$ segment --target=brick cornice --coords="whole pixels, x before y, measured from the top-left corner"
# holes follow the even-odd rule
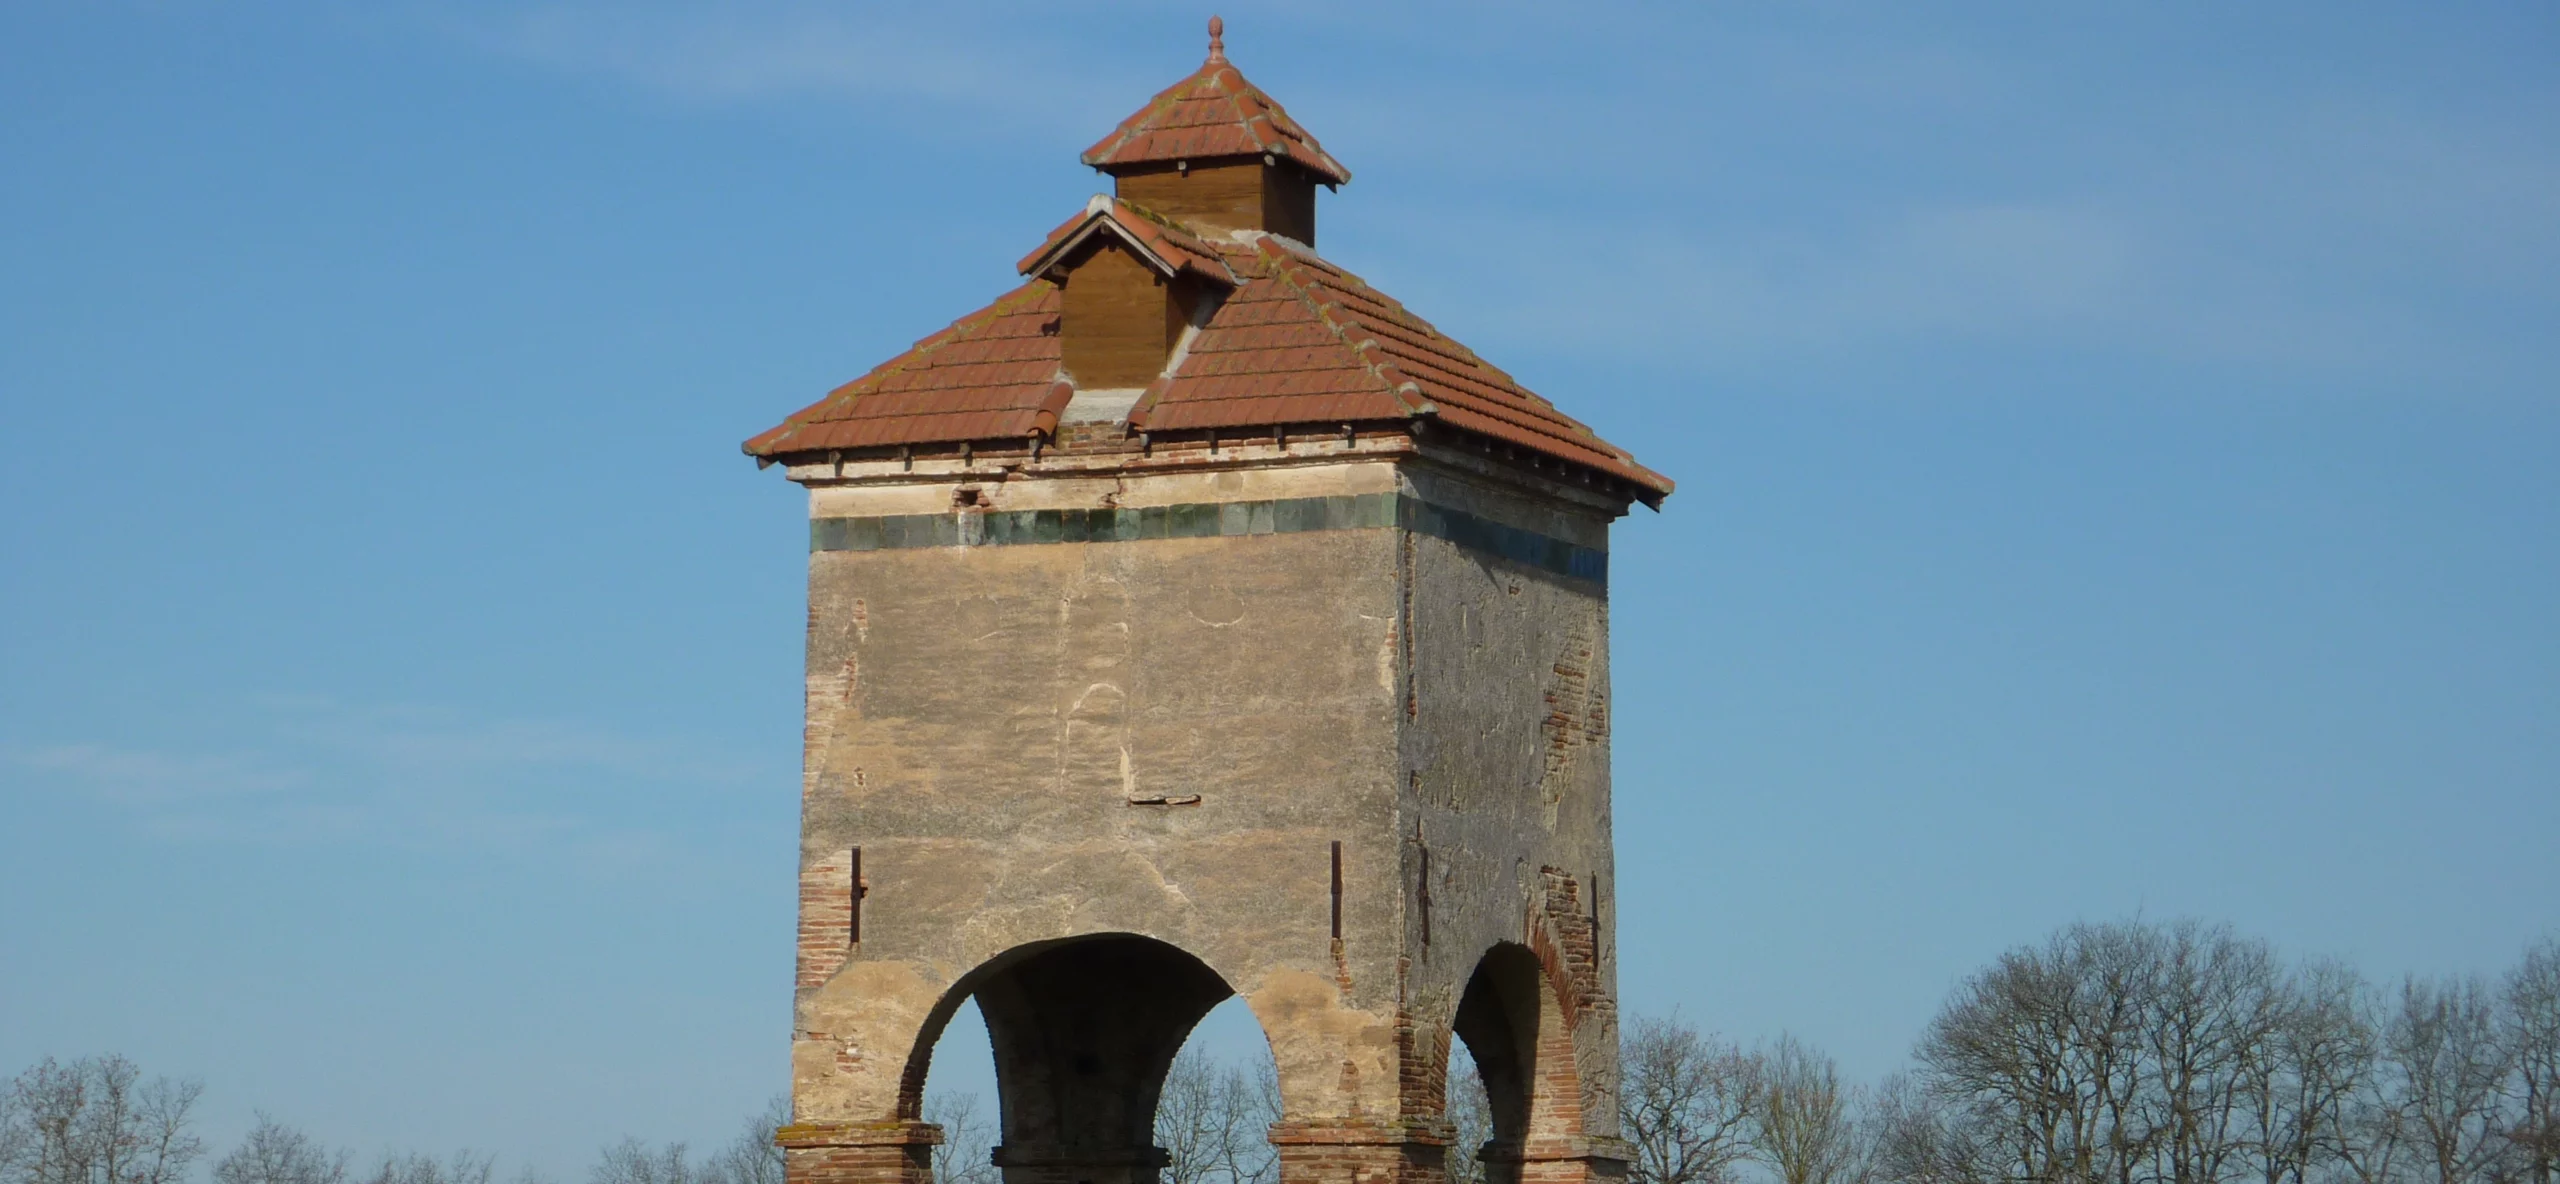
[[[775,1142],[786,1149],[886,1146],[930,1146],[944,1143],[944,1132],[938,1124],[901,1120],[862,1123],[831,1123],[797,1122],[778,1128],[775,1133]]]
[[[1448,1147],[1455,1139],[1455,1127],[1443,1118],[1419,1118],[1392,1122],[1358,1121],[1275,1123],[1269,1129],[1268,1139],[1274,1146],[1295,1147],[1324,1145],[1347,1146],[1427,1145]]]

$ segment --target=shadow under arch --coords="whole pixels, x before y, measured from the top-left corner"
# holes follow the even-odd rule
[[[1211,1009],[1236,994],[1226,981],[1198,958],[1172,944],[1135,934],[1107,933],[1030,943],[1008,950],[960,977],[936,1004],[918,1034],[901,1079],[899,1118],[919,1120],[932,1052],[950,1018],[964,1001],[976,997],[994,1055],[1001,1142],[994,1155],[1007,1184],[1156,1184],[1165,1156],[1155,1145],[1153,1123],[1166,1073],[1190,1032]]]
[[[1486,1092],[1492,1139],[1484,1148],[1460,1148],[1460,1153],[1480,1155],[1488,1184],[1513,1184],[1519,1179],[1523,1152],[1533,1140],[1577,1134],[1580,1124],[1579,1076],[1566,1015],[1544,965],[1528,946],[1503,941],[1490,947],[1480,959],[1460,999],[1451,1027],[1474,1061]]]

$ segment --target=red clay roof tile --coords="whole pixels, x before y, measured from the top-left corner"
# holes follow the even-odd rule
[[[1248,81],[1225,59],[1219,28],[1213,18],[1210,56],[1198,70],[1166,89],[1083,154],[1084,163],[1107,172],[1119,167],[1144,163],[1270,154],[1293,162],[1330,184],[1348,182],[1351,172],[1323,150],[1312,135],[1294,121],[1274,99]]]
[[[1273,235],[1215,244],[1122,201],[1069,220],[1025,266],[1039,262],[1069,236],[1099,220],[1146,238],[1148,248],[1239,284],[1188,342],[1173,373],[1152,385],[1129,414],[1131,425],[1157,432],[1432,418],[1454,428],[1615,476],[1661,496],[1673,485],[1366,283],[1300,245]],[[1060,376],[1059,288],[1037,277],[746,443],[746,451],[761,457],[883,445],[1011,439],[1052,431],[1071,391]]]
[[[1352,274],[1285,239],[1266,235],[1232,251],[1231,262],[1250,278],[1193,338],[1172,380],[1150,391],[1131,412],[1132,423],[1157,431],[1424,417],[1619,477],[1662,495],[1673,485],[1589,430]]]
[[[923,339],[908,350],[746,442],[745,451],[760,456],[901,444],[1013,439],[1052,430],[1071,392],[1058,378],[1062,353],[1056,333],[1060,301],[1056,285],[1035,279],[984,308]]]

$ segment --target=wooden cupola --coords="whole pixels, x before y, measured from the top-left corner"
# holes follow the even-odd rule
[[[1333,187],[1350,180],[1350,172],[1331,156],[1267,94],[1249,82],[1224,56],[1221,19],[1211,18],[1208,58],[1197,71],[1168,88],[1082,155],[1083,162],[1114,177],[1118,198],[1215,235],[1234,230],[1260,230],[1315,245],[1316,186]]]
[[[1083,154],[1084,162],[1117,179],[1117,195],[1096,195],[1018,263],[1024,283],[748,441],[747,452],[817,486],[860,482],[850,464],[890,480],[923,479],[922,457],[978,475],[991,448],[1039,465],[1044,446],[1083,465],[1125,443],[1151,459],[1155,441],[1221,458],[1220,442],[1262,441],[1292,463],[1338,445],[1345,457],[1378,449],[1420,450],[1470,471],[1527,473],[1531,486],[1659,505],[1673,484],[1313,247],[1315,188],[1347,182],[1351,173],[1225,59],[1220,21],[1211,20],[1208,59]],[[1470,527],[1457,541],[1577,578],[1601,578],[1603,556],[1531,542],[1517,530]]]

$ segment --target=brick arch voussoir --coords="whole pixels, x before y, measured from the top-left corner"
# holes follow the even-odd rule
[[[1543,867],[1540,874],[1541,897],[1525,912],[1524,941],[1538,962],[1570,1032],[1593,1020],[1614,1021],[1616,1008],[1603,983],[1597,929],[1583,898],[1583,885],[1571,875],[1553,867]]]
[[[948,1023],[962,1005],[993,980],[1038,954],[1079,942],[1111,938],[1139,938],[1196,962],[1228,985],[1235,981],[1232,971],[1187,946],[1149,934],[1106,928],[1055,938],[1021,943],[994,953],[948,985],[917,1028],[901,1070],[895,1117],[907,1121],[920,1121],[933,1054]],[[1257,1025],[1264,1027],[1267,1041],[1269,1028],[1257,1014]]]

